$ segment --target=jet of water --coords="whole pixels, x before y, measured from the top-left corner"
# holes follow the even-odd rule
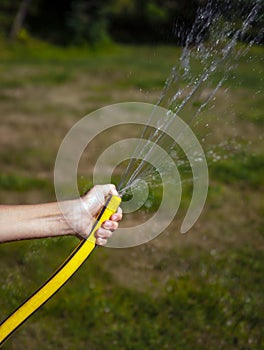
[[[159,119],[154,108],[149,118],[149,123],[154,121],[156,128],[145,126],[140,138],[143,142],[139,142],[131,158],[118,186],[120,193],[125,193],[137,179],[143,179],[153,186],[152,175],[155,172],[147,160],[153,155],[154,147],[146,147],[145,139],[150,140],[153,144],[157,144],[166,149],[168,153],[180,154],[179,150],[175,151],[176,143],[166,135],[166,130],[172,126],[176,116],[182,118],[188,125],[192,125],[211,100],[215,97],[217,92],[234,68],[241,57],[245,55],[254,44],[259,42],[263,36],[263,30],[244,47],[238,47],[238,42],[247,38],[248,32],[256,21],[262,16],[263,8],[263,1],[253,1],[249,7],[241,6],[240,13],[236,14],[242,19],[241,26],[237,26],[236,18],[229,12],[229,21],[224,17],[225,11],[231,11],[230,3],[226,1],[226,7],[220,6],[216,1],[210,1],[204,6],[199,9],[191,30],[186,37],[185,44],[179,60],[172,68],[156,106],[161,106],[168,109],[167,117]],[[197,101],[202,101],[194,110]],[[176,163],[181,159],[176,156]],[[211,85],[213,80],[215,82],[212,89]],[[157,161],[162,164],[163,159]]]

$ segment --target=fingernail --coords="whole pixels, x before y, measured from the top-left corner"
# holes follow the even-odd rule
[[[104,224],[104,228],[108,229],[112,228],[110,227],[112,226],[110,221],[106,221]]]
[[[103,229],[101,228],[99,228],[97,232],[99,234],[97,235],[103,236]]]
[[[98,238],[97,242],[98,242],[99,245],[105,245],[107,241],[107,240],[102,238]]]

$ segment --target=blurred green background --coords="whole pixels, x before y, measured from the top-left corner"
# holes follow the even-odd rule
[[[219,150],[221,156],[219,160],[209,162],[210,185],[207,203],[201,216],[193,228],[184,236],[178,232],[190,198],[187,188],[179,214],[164,234],[147,244],[129,249],[98,249],[66,286],[20,328],[2,348],[7,349],[129,349],[221,349],[264,350],[263,284],[264,266],[264,203],[263,199],[264,177],[263,134],[264,127],[263,108],[263,45],[253,47],[240,61],[233,73],[216,95],[215,108],[205,113],[214,121],[210,123],[210,134],[204,145],[209,155],[214,146],[209,140],[227,142],[227,146]],[[64,136],[74,123],[89,112],[109,104],[130,101],[156,103],[171,68],[179,60],[182,45],[195,17],[196,9],[206,1],[143,1],[130,0],[86,1],[2,0],[0,7],[0,202],[4,204],[36,203],[55,200],[53,185],[53,168],[57,151]],[[78,242],[76,238],[61,238],[9,243],[0,245],[0,320],[2,320],[39,286],[64,259]],[[251,39],[264,25],[259,20],[252,28],[247,40]],[[229,1],[235,7],[242,2]]]

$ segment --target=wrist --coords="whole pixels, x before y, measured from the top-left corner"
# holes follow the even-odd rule
[[[70,235],[81,236],[86,235],[88,229],[93,221],[93,217],[88,209],[84,204],[82,198],[78,198],[80,199],[76,199],[64,201],[58,203],[58,207],[60,211],[60,231],[62,235]]]

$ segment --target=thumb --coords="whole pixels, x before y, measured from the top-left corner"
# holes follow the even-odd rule
[[[87,211],[93,216],[95,216],[100,210],[104,205],[106,200],[106,197],[111,194],[112,195],[118,195],[116,188],[113,184],[108,184],[104,185],[97,185],[92,188],[82,199]]]

